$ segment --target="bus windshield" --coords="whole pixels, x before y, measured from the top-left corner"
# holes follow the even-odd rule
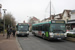
[[[51,24],[50,31],[56,33],[65,33],[66,31],[66,29],[65,24]]]
[[[19,25],[18,28],[19,31],[28,31],[29,27],[28,29],[28,25]]]

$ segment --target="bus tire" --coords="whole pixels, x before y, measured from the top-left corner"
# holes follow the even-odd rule
[[[42,35],[42,38],[45,39],[45,35]]]
[[[25,36],[28,37],[28,35]]]
[[[34,36],[36,36],[35,33]]]
[[[36,36],[35,32],[34,35],[35,36]]]

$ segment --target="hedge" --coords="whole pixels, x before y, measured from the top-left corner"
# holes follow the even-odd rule
[[[71,34],[69,33],[68,32],[67,37],[71,37],[75,38],[75,34]]]

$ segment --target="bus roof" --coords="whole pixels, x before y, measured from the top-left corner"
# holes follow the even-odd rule
[[[51,21],[47,22],[44,22],[36,24],[33,24],[33,26],[42,24],[51,23]]]
[[[51,20],[51,21],[39,23],[37,24],[33,24],[32,26],[43,24],[50,23],[50,24],[53,23],[65,23],[65,21],[63,20]]]
[[[27,23],[19,23],[16,25],[30,25]]]

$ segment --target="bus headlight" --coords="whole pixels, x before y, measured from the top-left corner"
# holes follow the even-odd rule
[[[49,36],[52,37],[54,37],[54,35]]]
[[[17,31],[17,34],[19,34],[19,31]]]
[[[29,34],[29,31],[27,31],[27,34]]]
[[[50,37],[54,37],[54,34],[53,33],[49,33]]]

